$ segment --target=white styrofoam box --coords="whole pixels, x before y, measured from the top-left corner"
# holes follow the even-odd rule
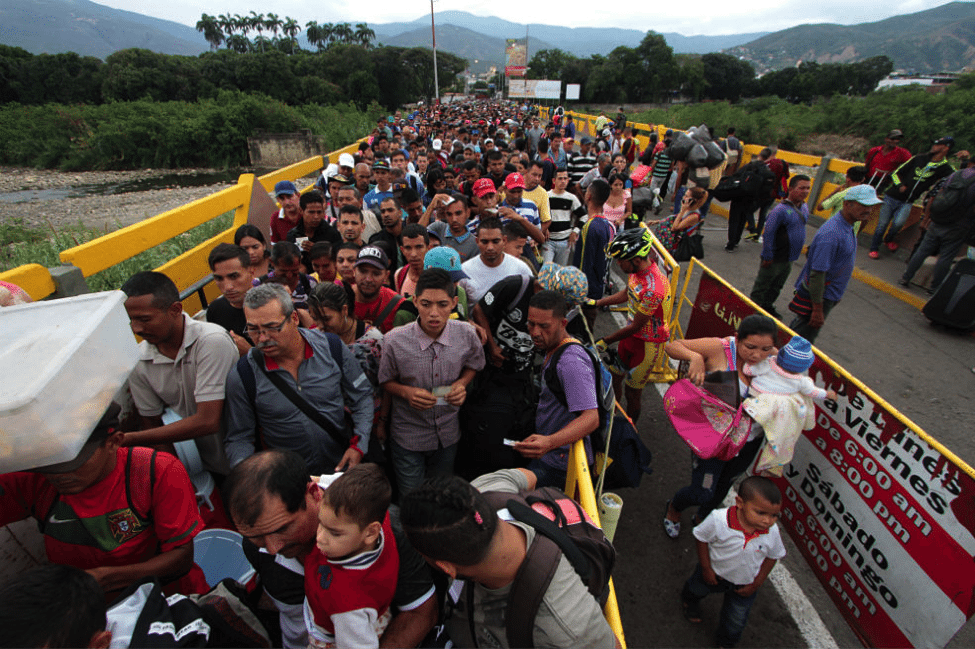
[[[120,291],[111,291],[0,308],[0,469],[0,473],[29,469],[70,460],[75,457],[138,360],[138,345],[131,331],[124,306],[125,294]]]

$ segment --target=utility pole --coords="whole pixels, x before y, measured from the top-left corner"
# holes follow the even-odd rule
[[[434,88],[435,104],[439,104],[439,87],[437,63],[437,55],[435,31],[434,12],[434,0],[431,0],[431,17],[432,39],[433,60],[434,74]]]

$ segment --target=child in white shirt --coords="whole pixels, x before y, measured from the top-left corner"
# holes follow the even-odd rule
[[[691,577],[686,581],[681,596],[682,607],[686,619],[693,623],[701,623],[700,601],[710,593],[724,592],[725,596],[717,631],[717,647],[734,647],[740,639],[759,588],[765,581],[778,559],[784,557],[786,553],[776,522],[781,511],[781,495],[774,482],[762,476],[751,476],[741,483],[734,507],[714,510],[692,531],[696,539],[699,563]]]

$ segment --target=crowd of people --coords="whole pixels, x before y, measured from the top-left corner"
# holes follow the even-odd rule
[[[670,281],[654,250],[645,207],[634,209],[634,189],[645,186],[657,198],[653,212],[673,195],[673,214],[650,225],[670,250],[702,225],[715,187],[724,176],[766,169],[784,200],[732,205],[728,249],[733,252],[745,227],[763,240],[762,260],[752,297],[770,312],[804,243],[809,177],[789,174],[770,150],[739,170],[742,148],[732,128],[721,142],[722,162],[703,171],[669,155],[670,132],[642,152],[624,113],[599,125],[596,138],[580,137],[564,113],[545,124],[529,109],[504,102],[417,108],[382,119],[355,154],[340,154],[306,192],[287,180],[273,187],[279,206],[267,230],[245,224],[208,256],[219,296],[199,319],[184,312],[175,282],[160,272],[139,272],[122,286],[132,331],[143,340],[124,403],[111,407],[74,461],[0,477],[0,525],[33,516],[40,524],[50,561],[86,572],[57,578],[79,582],[74,609],[93,591],[112,600],[149,577],[159,579],[164,593],[203,594],[210,589],[193,560],[193,538],[205,528],[237,529],[273,617],[265,619],[280,646],[434,646],[443,621],[457,646],[507,646],[506,596],[535,538],[535,530],[488,505],[482,494],[564,486],[570,445],[581,439],[592,464],[591,434],[599,428],[599,376],[581,342],[601,351],[617,344],[612,383],[631,420],[640,420],[642,392],[663,358],[688,361],[695,384],[712,370],[735,371],[742,396],[783,389],[762,363],[777,353],[793,387],[818,396],[793,356],[812,357],[808,347],[849,280],[854,228],[880,200],[869,183],[845,186],[840,209],[818,232],[797,286],[796,346],[775,350],[776,323],[763,315],[746,318],[733,338],[670,341]],[[721,500],[760,450],[764,431],[756,423],[738,457],[726,462],[697,459],[688,485],[672,497],[663,526],[670,537],[679,535],[681,510],[699,505],[698,566],[680,596],[686,618],[700,622],[698,602],[711,591],[726,593],[717,641],[731,647],[740,639],[756,591],[784,551],[775,524],[781,501],[774,483],[758,476],[742,482],[735,505],[722,509]],[[598,603],[563,556],[530,630],[536,646],[614,646],[615,640]],[[214,487],[209,491],[172,455],[183,444],[193,444]],[[44,592],[50,572],[35,572],[0,592],[0,611],[20,592]],[[628,321],[597,340],[593,333],[601,309],[625,303]],[[83,644],[108,642],[103,613],[70,622],[95,624]],[[444,576],[466,580],[466,596],[452,591],[452,614],[444,616]],[[16,636],[21,646],[66,646],[50,634]],[[612,261],[627,278],[623,287],[608,279]],[[16,615],[29,616],[30,598],[21,598]]]

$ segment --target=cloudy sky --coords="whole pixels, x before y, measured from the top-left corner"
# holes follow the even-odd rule
[[[521,23],[561,24],[568,26],[623,27],[642,31],[677,32],[685,35],[741,33],[778,30],[804,23],[833,23],[850,24],[880,20],[891,16],[915,12],[945,4],[945,0],[860,0],[856,2],[829,0],[814,2],[795,0],[766,0],[760,3],[730,2],[726,0],[699,0],[688,5],[681,3],[608,3],[605,10],[593,16],[594,3],[589,0],[564,0],[553,5],[545,2],[528,5],[534,10],[526,12],[524,2],[517,0],[434,0],[435,11],[460,10],[483,16],[494,16]],[[312,19],[320,22],[383,23],[413,20],[429,14],[430,6],[427,1],[373,0],[367,3],[339,2],[332,0],[278,0],[271,4],[254,0],[169,0],[165,2],[133,4],[132,0],[95,0],[100,4],[175,21],[193,26],[203,12],[213,15],[228,13],[247,15],[251,10],[261,13],[272,11],[281,17],[290,16],[303,25]],[[559,7],[558,15],[542,12],[541,7]],[[754,8],[756,4],[762,5],[760,11]]]

